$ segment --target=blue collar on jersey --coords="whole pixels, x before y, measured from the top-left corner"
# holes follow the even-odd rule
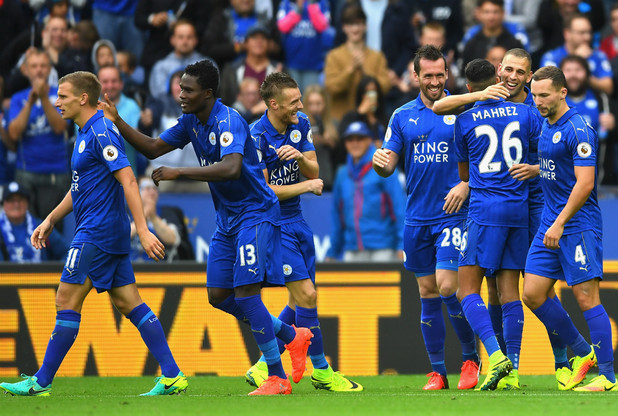
[[[209,117],[205,125],[205,126],[209,127],[214,125],[216,121],[215,120],[216,116],[224,105],[222,103],[220,98],[217,98],[209,115]],[[193,115],[199,124],[203,124],[200,120],[197,116],[198,115],[193,114]]]
[[[299,125],[298,124],[288,125],[286,128],[286,132],[282,134],[277,131],[272,124],[268,118],[268,111],[267,109],[262,117],[262,122],[265,129],[271,137],[276,137],[281,135],[285,136],[289,130],[294,128]]]
[[[563,125],[573,116],[578,114],[578,111],[573,107],[574,108],[569,108],[569,110],[553,125],[559,126]]]
[[[524,88],[527,94],[525,99],[523,103],[532,107],[536,107],[536,105],[533,99],[533,98],[532,94],[530,90],[526,85]]]
[[[98,120],[104,117],[104,114],[102,110],[97,110],[97,112],[84,124],[83,128],[79,129],[79,133],[86,131]]]
[[[479,106],[488,105],[492,105],[497,103],[506,101],[505,99],[500,97],[501,98],[495,99],[490,99],[483,101],[478,101],[474,103],[474,107]]]

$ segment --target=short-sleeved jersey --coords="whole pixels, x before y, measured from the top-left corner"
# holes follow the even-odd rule
[[[477,102],[473,108],[459,115],[455,123],[455,143],[457,162],[469,162],[469,181],[470,191],[469,218],[482,225],[516,227],[528,227],[528,182],[515,180],[508,171],[513,164],[528,161],[528,155],[530,138],[538,137],[540,130],[539,120],[528,105],[497,100],[490,100],[482,102]]]
[[[538,232],[545,232],[553,223],[566,204],[576,182],[574,166],[597,166],[597,139],[596,134],[581,115],[575,109],[571,108],[554,124],[549,124],[547,119],[543,125],[541,137],[539,143],[540,175],[545,201],[541,225]],[[597,189],[596,181],[594,187],[585,203],[570,220],[566,223],[563,234],[567,235],[587,230],[593,230],[602,234],[602,222],[600,209],[597,200]]]
[[[66,142],[64,133],[55,134],[44,111],[40,98],[32,106],[22,139],[18,142],[17,151],[16,168],[30,172],[39,173],[68,173],[69,162]],[[27,102],[32,87],[18,92],[12,96],[7,119],[7,125],[17,117]],[[54,103],[57,99],[57,87],[50,87],[47,99]]]
[[[73,243],[90,243],[109,254],[125,254],[130,252],[130,223],[126,208],[123,188],[112,173],[130,165],[125,154],[124,141],[115,125],[103,116],[103,111],[97,111],[78,132],[71,160],[72,179],[71,194],[76,224],[76,229]]]
[[[540,182],[540,178],[538,176],[528,180],[529,192],[529,197],[528,201],[530,210],[536,208],[541,209],[544,203],[543,199],[543,195]],[[528,87],[524,87],[527,94],[524,103],[533,109],[533,114],[537,116],[539,126],[542,126],[544,120],[537,108],[532,95]],[[529,151],[528,164],[535,165],[539,163],[538,154],[538,137],[534,138],[531,138]]]
[[[273,185],[289,185],[299,183],[300,179],[300,168],[297,160],[282,162],[277,155],[277,149],[285,145],[289,145],[297,149],[301,152],[315,151],[312,136],[310,122],[305,114],[298,112],[299,123],[287,127],[285,134],[280,134],[272,125],[267,116],[267,111],[260,119],[250,125],[251,135],[256,144],[262,169],[267,169],[269,183]],[[300,195],[280,202],[281,216],[282,223],[292,222],[302,218],[300,203]]]
[[[221,161],[224,156],[235,153],[240,153],[243,157],[240,179],[234,180],[211,182],[209,184],[217,216],[217,225],[221,232],[228,234],[237,233],[240,229],[266,221],[278,226],[280,218],[280,211],[277,197],[266,183],[258,158],[255,142],[251,139],[248,124],[236,110],[226,106],[218,99],[215,103],[206,124],[202,124],[194,114],[184,114],[178,119],[178,123],[161,133],[160,138],[172,146],[182,148],[191,141],[200,166],[207,166]]]
[[[613,73],[611,65],[605,53],[595,48],[587,59],[591,75],[599,78],[608,77],[612,77]],[[547,52],[542,56],[540,67],[547,66],[555,66],[560,67],[562,60],[570,54],[564,45],[562,46]]]
[[[420,96],[395,110],[391,117],[382,148],[390,150],[405,158],[406,185],[408,198],[407,202],[405,224],[410,225],[434,224],[459,216],[465,218],[467,211],[467,200],[459,213],[448,215],[443,211],[444,199],[452,187],[460,183],[454,151],[453,128],[456,117],[452,115],[438,116],[431,109],[426,107]]]

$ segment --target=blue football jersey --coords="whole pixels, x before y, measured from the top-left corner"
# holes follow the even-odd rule
[[[298,112],[299,123],[287,127],[285,134],[280,134],[272,125],[267,116],[267,111],[260,119],[251,124],[250,129],[251,135],[256,144],[262,168],[267,169],[269,183],[273,185],[289,185],[299,183],[300,179],[300,170],[298,161],[294,160],[282,162],[277,155],[277,149],[285,145],[289,145],[297,149],[301,152],[315,151],[312,136],[310,123],[307,116],[303,112]],[[300,195],[280,202],[281,216],[282,222],[291,222],[302,218],[300,203]]]
[[[588,63],[591,75],[598,78],[609,77],[613,77],[613,71],[611,65],[604,52],[594,48],[591,55],[586,59]],[[541,59],[540,67],[547,66],[555,66],[559,67],[563,59],[570,54],[564,45],[549,51],[544,54]]]
[[[111,254],[125,254],[130,252],[130,222],[125,206],[124,191],[117,179],[113,176],[113,172],[131,166],[125,154],[124,141],[115,125],[103,116],[103,111],[97,111],[78,132],[71,160],[72,177],[71,194],[76,225],[73,243],[90,243]]]
[[[267,221],[279,225],[280,211],[277,197],[266,183],[258,157],[255,144],[250,135],[248,124],[236,110],[226,106],[218,99],[215,103],[206,124],[202,124],[194,114],[185,114],[180,117],[177,124],[161,133],[160,138],[173,147],[182,148],[191,142],[201,167],[220,162],[225,155],[236,153],[243,155],[242,168],[240,178],[236,180],[208,182],[217,214],[217,226],[223,233],[232,234],[243,228]]]
[[[459,213],[448,215],[443,211],[444,199],[451,188],[460,183],[454,151],[453,131],[456,117],[452,115],[439,116],[425,106],[420,95],[396,110],[391,117],[384,140],[383,147],[397,153],[401,158],[405,157],[406,186],[408,195],[405,224],[411,225],[433,224],[460,216],[465,219],[467,211],[467,200]]]
[[[503,100],[489,100],[482,102],[477,102],[473,108],[462,113],[455,122],[455,148],[458,162],[468,162],[470,194],[469,217],[477,223],[483,225],[515,227],[528,227],[528,182],[515,180],[508,171],[512,165],[528,160],[529,145],[531,138],[539,137],[540,129],[539,120],[529,105],[507,102]]]
[[[540,175],[545,201],[541,224],[539,231],[544,232],[551,226],[566,204],[576,181],[574,166],[597,166],[597,135],[576,110],[572,108],[553,125],[545,121],[539,143]],[[590,230],[602,233],[602,222],[600,209],[597,200],[597,188],[595,180],[595,185],[590,195],[584,204],[565,226],[564,235]]]
[[[529,188],[529,207],[531,210],[535,208],[541,209],[544,205],[543,194],[540,183],[540,179],[538,176],[527,181]],[[528,164],[535,165],[539,163],[538,152],[538,135],[537,137],[531,138],[528,157]],[[533,109],[533,114],[537,116],[538,124],[542,125],[544,120],[537,108],[532,95],[528,87],[523,87],[527,93],[524,103]]]

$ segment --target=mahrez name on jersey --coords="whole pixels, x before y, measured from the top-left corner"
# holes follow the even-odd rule
[[[487,119],[485,118],[506,117],[516,116],[518,115],[516,106],[510,107],[504,107],[485,109],[472,112],[473,121]]]

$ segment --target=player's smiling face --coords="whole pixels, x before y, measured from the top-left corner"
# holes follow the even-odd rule
[[[553,124],[557,120],[557,115],[565,99],[567,90],[564,88],[558,88],[552,84],[552,79],[544,79],[537,81],[533,80],[531,86],[531,90],[537,108],[542,116],[546,118]]]
[[[444,60],[440,59],[433,61],[426,59],[421,59],[419,63],[420,69],[417,75],[415,71],[415,76],[418,80],[420,86],[421,94],[425,96],[430,101],[434,102],[440,99],[444,92],[445,83],[448,78],[448,75]]]
[[[531,79],[533,74],[530,69],[530,63],[526,58],[522,58],[512,55],[507,55],[500,64],[498,72],[501,80],[509,91],[511,99],[521,98],[521,103],[525,97],[520,97],[525,86]]]
[[[74,120],[79,113],[81,108],[80,101],[87,101],[87,96],[83,95],[77,97],[74,93],[74,89],[72,84],[68,82],[63,82],[58,87],[58,97],[55,104],[61,111],[61,115],[63,119],[67,119]]]
[[[180,81],[180,89],[179,100],[182,112],[185,114],[195,114],[205,109],[206,107],[206,99],[209,90],[204,90],[198,82],[197,77],[185,74],[184,73]]]
[[[304,108],[301,99],[301,94],[299,88],[284,88],[281,92],[271,103],[271,107],[269,109],[283,124],[288,125],[298,124],[299,122],[297,112]]]

